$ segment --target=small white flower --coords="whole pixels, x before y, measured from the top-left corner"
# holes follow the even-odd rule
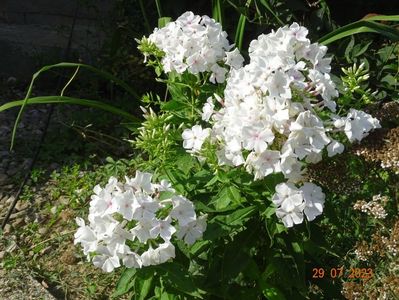
[[[208,137],[210,133],[210,129],[206,128],[207,129],[201,129],[203,128],[199,125],[195,125],[190,129],[185,129],[182,134],[183,139],[184,139],[183,143],[183,147],[186,149],[191,149],[189,150],[197,151],[201,150],[202,145],[207,137]]]
[[[214,106],[212,97],[209,97],[204,105],[202,109],[202,114],[201,116],[202,120],[208,122],[211,116],[213,115],[214,111]]]
[[[337,154],[341,154],[344,150],[344,145],[335,140],[332,140],[330,144],[327,146],[328,156],[331,157]]]
[[[172,220],[170,217],[165,218],[167,219],[161,220],[155,220],[153,226],[150,231],[151,238],[155,238],[159,235],[165,242],[169,241],[172,237],[172,235],[176,232],[176,228],[170,224]]]
[[[99,255],[94,256],[93,259],[93,263],[96,267],[100,268],[105,272],[111,272],[116,268],[120,267],[120,261],[118,256],[116,255],[112,255],[109,250],[105,247],[101,247],[97,249],[97,253],[99,253]]]
[[[154,188],[151,182],[152,178],[152,174],[144,172],[136,171],[136,175],[134,178],[130,179],[126,177],[126,184],[133,187],[136,190],[141,190],[145,192],[150,194],[154,192]]]
[[[154,221],[152,220],[142,220],[138,222],[135,227],[131,229],[132,234],[136,237],[137,237],[140,242],[142,243],[146,243],[148,239],[152,238],[150,231],[151,231],[154,225]]]
[[[197,220],[192,221],[183,226],[180,226],[179,230],[177,231],[176,236],[180,239],[184,239],[185,243],[189,245],[190,245],[194,244],[197,240],[201,238],[203,234],[206,229],[206,221],[207,215],[203,215],[199,217],[198,216]]]
[[[303,222],[303,211],[305,207],[305,203],[303,197],[302,192],[298,189],[291,183],[282,183],[276,186],[276,193],[273,197],[272,201],[277,205],[276,213],[277,217],[281,219],[286,227],[291,227],[295,224],[299,224]]]
[[[170,214],[171,217],[179,221],[179,226],[184,226],[191,222],[196,220],[196,216],[193,203],[187,200],[185,197],[181,196],[173,196],[172,200],[173,204],[173,208]]]
[[[227,52],[226,53],[225,63],[231,67],[235,69],[238,69],[242,67],[244,60],[237,47],[233,51]]]
[[[214,64],[211,68],[212,73],[209,80],[213,83],[215,84],[218,83],[222,83],[224,82],[226,77],[227,69],[224,68],[219,66],[218,64]]]
[[[161,243],[158,248],[154,249],[151,247],[141,255],[142,265],[145,266],[156,265],[161,264],[168,261],[170,259],[175,257],[175,248],[172,243],[167,242],[162,244]]]
[[[351,142],[356,141],[361,141],[365,137],[366,137],[371,130],[381,127],[379,121],[375,118],[365,112],[353,109],[351,109],[346,118],[345,121],[344,131],[348,138]]]
[[[160,208],[160,204],[148,195],[136,193],[136,195],[134,199],[132,207],[133,207],[133,219],[138,220],[136,221],[147,220],[151,220],[155,218],[155,214],[158,209]]]
[[[303,197],[305,201],[305,205],[304,212],[308,220],[311,221],[315,219],[318,215],[322,214],[324,205],[325,195],[320,187],[312,183],[305,183],[300,189],[303,193]]]
[[[133,219],[133,204],[135,197],[133,191],[129,190],[125,192],[120,194],[115,197],[115,201],[117,205],[117,207],[116,211],[122,215],[125,219],[129,220],[129,221]]]

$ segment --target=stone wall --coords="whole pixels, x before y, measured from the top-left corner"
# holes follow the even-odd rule
[[[68,42],[68,38],[75,13],[77,2],[79,6],[75,28],[72,41],[72,60],[80,59],[88,63],[95,62],[96,51],[102,45],[103,35],[99,29],[99,20],[107,17],[112,6],[112,0],[0,0],[0,75],[7,76],[12,76],[22,79],[28,79],[37,68],[42,65],[61,61]]]

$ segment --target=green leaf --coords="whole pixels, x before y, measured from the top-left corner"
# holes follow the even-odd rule
[[[170,17],[162,17],[158,19],[158,28],[162,28],[166,26],[166,25],[172,21],[172,18]]]
[[[361,55],[366,52],[369,47],[373,41],[371,41],[362,46],[361,44],[358,44],[354,47],[353,52],[353,56],[356,57],[360,56]]]
[[[63,96],[42,96],[40,97],[29,98],[25,100],[19,100],[8,102],[1,106],[0,107],[0,112],[7,110],[14,107],[26,105],[39,104],[61,104],[80,105],[100,109],[139,123],[141,120],[123,110],[107,104],[98,101],[85,99],[75,98]]]
[[[196,201],[195,204],[196,208],[203,212],[208,213],[222,213],[236,210],[237,208],[237,206],[230,206],[223,209],[213,209],[209,207],[202,202],[200,201]]]
[[[324,45],[327,45],[331,43],[346,37],[349,36],[360,33],[377,33],[384,36],[393,41],[399,41],[399,31],[396,29],[387,25],[382,24],[371,21],[361,20],[349,24],[339,28],[328,34],[320,38],[318,42]]]
[[[209,246],[211,242],[208,240],[201,240],[203,241],[198,241],[191,247],[190,252],[192,255],[197,256],[199,255],[207,249],[208,249]]]
[[[251,206],[237,210],[225,217],[225,223],[228,225],[232,226],[241,225],[253,215],[256,211],[256,207],[254,206]]]
[[[176,262],[171,263],[166,263],[158,265],[157,268],[161,270],[166,274],[163,277],[164,281],[168,283],[172,287],[188,295],[196,297],[202,299],[202,295],[200,295],[205,293],[195,285],[194,282],[187,272],[187,268],[185,268],[180,264]]]
[[[172,100],[165,102],[161,105],[161,109],[165,111],[180,111],[185,109],[189,106],[184,102],[173,99]]]
[[[215,198],[211,203],[215,206],[216,210],[221,210],[227,207],[232,203],[235,205],[240,204],[241,200],[240,192],[239,191],[236,187],[232,186],[227,186],[221,190],[215,197]]]
[[[374,15],[376,16],[372,16],[365,18],[365,20],[372,21],[394,21],[399,22],[399,15]]]
[[[351,38],[345,50],[345,56],[348,61],[348,62],[352,62],[351,57],[351,53],[353,49],[355,42],[355,40],[353,36],[351,36]]]
[[[152,274],[147,274],[149,275],[145,278],[137,278],[135,284],[136,299],[141,300],[146,300],[148,295],[151,290],[153,278]]]
[[[182,153],[177,159],[176,164],[179,169],[180,170],[186,175],[188,175],[191,169],[194,167],[195,163],[194,158],[186,153]]]
[[[265,223],[267,232],[270,239],[270,247],[272,247],[274,243],[275,237],[277,235],[283,232],[287,232],[288,230],[284,225],[277,222],[275,218],[268,218],[270,219],[266,219]]]
[[[132,269],[125,269],[118,281],[115,291],[112,295],[113,298],[118,297],[127,293],[133,288],[135,281],[135,279],[136,269],[132,268]]]
[[[215,240],[221,237],[226,236],[232,233],[235,228],[241,228],[243,224],[247,222],[250,218],[256,211],[256,206],[251,206],[245,208],[239,209],[232,212],[227,215],[218,215],[208,222],[208,227],[204,234],[204,240]]]

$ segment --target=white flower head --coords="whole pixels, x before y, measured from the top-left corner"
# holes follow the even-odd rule
[[[88,217],[89,225],[81,218],[77,218],[76,222],[79,227],[75,234],[74,244],[81,244],[83,252],[94,265],[100,268],[105,272],[111,272],[122,265],[131,268],[140,268],[144,266],[161,264],[175,257],[175,249],[172,243],[175,234],[179,227],[179,238],[184,240],[189,246],[201,238],[206,226],[206,217],[197,218],[193,203],[185,197],[178,195],[169,182],[165,179],[158,183],[152,183],[152,173],[136,171],[136,175],[133,179],[126,177],[126,183],[121,185],[116,178],[111,177],[107,185],[103,189],[100,185],[95,186]],[[127,245],[132,245],[127,241],[134,241],[135,247],[134,251]],[[162,195],[172,198],[162,200]]]

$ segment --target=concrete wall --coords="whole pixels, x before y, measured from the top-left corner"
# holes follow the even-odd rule
[[[75,12],[77,0],[0,0],[0,73],[4,76],[14,76],[21,79],[27,79],[41,65],[61,61],[67,44],[71,26]],[[103,36],[98,26],[98,21],[107,17],[112,6],[112,0],[78,0],[79,6],[72,44],[73,60],[81,59],[87,63],[95,62],[96,51],[101,45]]]

